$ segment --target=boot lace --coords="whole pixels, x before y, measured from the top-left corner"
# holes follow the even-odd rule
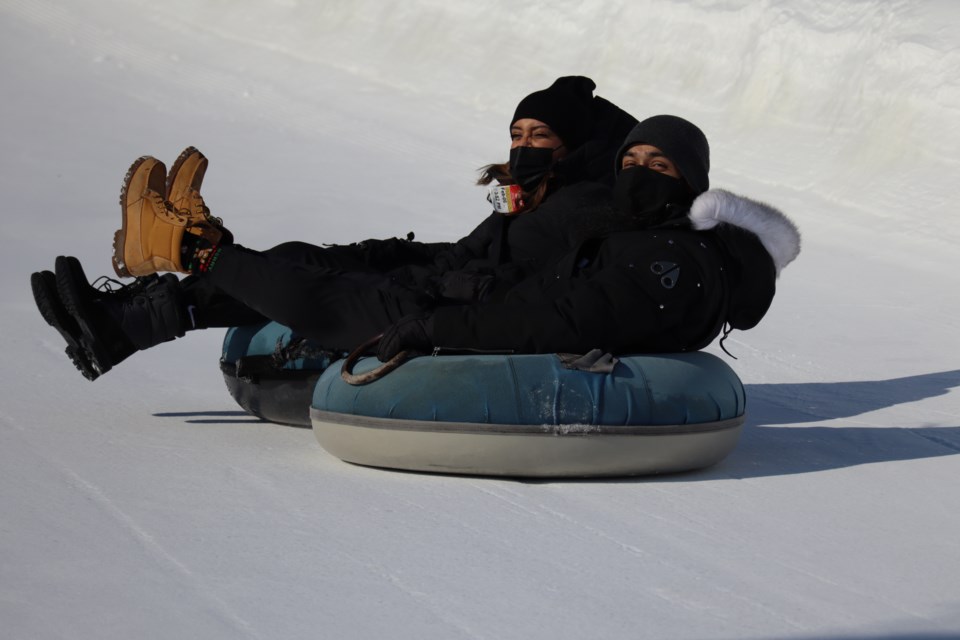
[[[195,210],[193,215],[200,218],[213,225],[221,227],[223,226],[222,218],[218,217],[212,216],[209,208],[198,191],[194,189],[191,189],[190,194],[190,199],[192,202]]]
[[[142,291],[152,283],[158,281],[160,277],[155,274],[137,277],[131,283],[124,283],[108,276],[100,276],[91,283],[91,287],[104,293],[122,296],[132,296]]]
[[[100,291],[108,293],[115,293],[127,287],[128,285],[108,276],[99,276],[91,285],[92,287]]]
[[[180,226],[187,226],[189,222],[189,214],[186,210],[177,211],[170,202],[166,200],[158,193],[148,189],[144,194],[145,198],[149,199],[157,217],[165,218],[171,223]]]
[[[187,201],[187,205],[178,209],[172,202],[167,202],[168,208],[178,219],[186,222],[186,224],[192,227],[201,227],[205,225],[219,229],[223,228],[223,218],[212,216],[209,207],[207,207],[200,193],[196,189],[191,189],[188,197],[181,199],[180,202]]]

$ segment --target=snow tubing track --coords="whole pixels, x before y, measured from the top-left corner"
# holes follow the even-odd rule
[[[427,472],[517,477],[576,477],[641,475],[685,471],[711,466],[726,457],[736,445],[744,421],[745,397],[741,380],[720,358],[704,353],[623,356],[611,374],[567,370],[555,355],[464,355],[415,358],[378,381],[362,386],[350,386],[340,377],[340,364],[323,357],[287,359],[278,356],[292,344],[290,330],[273,322],[259,326],[230,329],[225,339],[221,365],[229,389],[244,409],[269,421],[300,425],[311,424],[320,446],[343,460],[360,465]],[[358,361],[353,373],[363,373],[380,364],[374,357]]]

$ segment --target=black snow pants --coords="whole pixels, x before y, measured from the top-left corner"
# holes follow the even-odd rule
[[[222,247],[215,265],[206,274],[184,278],[180,284],[196,328],[230,327],[272,320],[282,324],[332,350],[350,350],[382,332],[405,315],[428,310],[431,306],[427,298],[411,290],[394,285],[389,276],[371,269],[344,247],[320,247],[293,241],[263,252],[253,251],[237,245]]]

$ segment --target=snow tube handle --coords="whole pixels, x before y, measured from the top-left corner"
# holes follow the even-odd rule
[[[347,356],[341,368],[341,377],[347,383],[355,386],[366,385],[381,378],[394,370],[411,358],[422,354],[412,350],[406,350],[402,351],[386,362],[371,370],[360,374],[353,374],[353,367],[361,357],[379,343],[384,334],[381,333],[359,346]]]

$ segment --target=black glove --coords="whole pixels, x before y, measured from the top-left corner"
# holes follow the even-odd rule
[[[447,299],[465,302],[482,301],[493,284],[493,276],[474,272],[456,271],[443,273],[440,279],[439,286],[440,295]]]
[[[432,314],[415,314],[406,316],[390,327],[385,331],[379,343],[377,354],[378,359],[383,362],[388,361],[402,351],[409,350],[427,353],[433,349],[432,335],[433,325]]]

